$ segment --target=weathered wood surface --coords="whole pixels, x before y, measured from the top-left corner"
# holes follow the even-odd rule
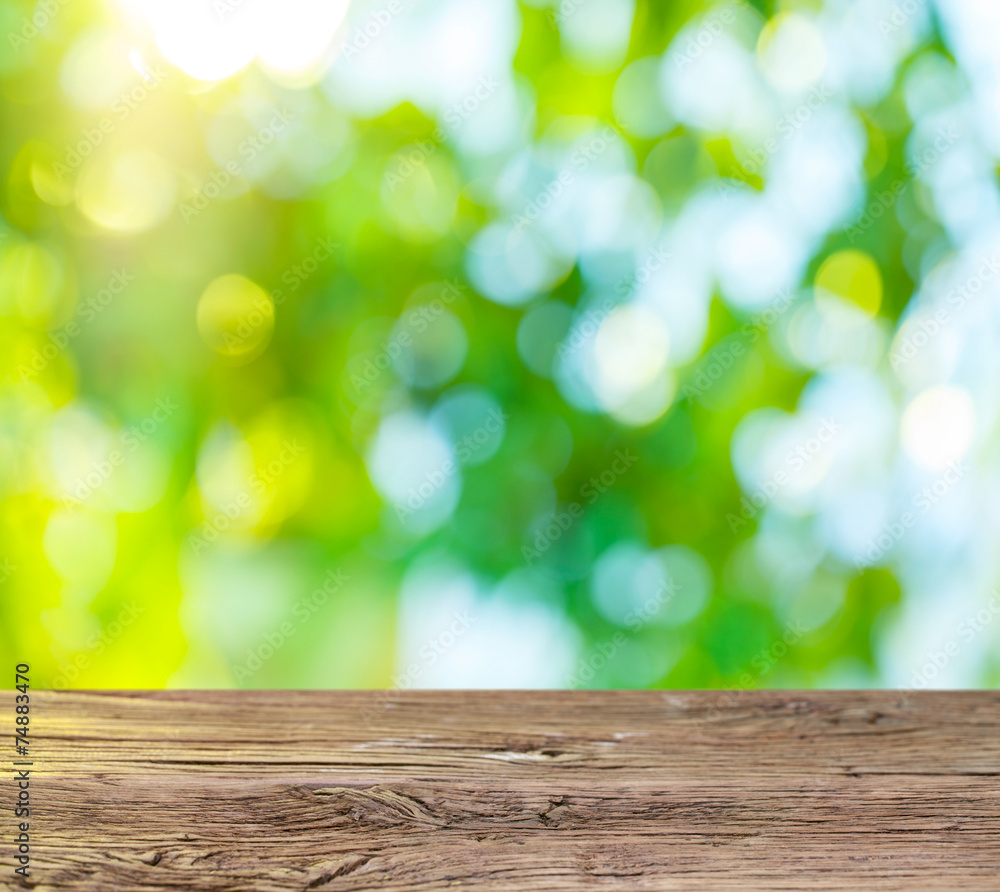
[[[32,863],[28,887],[42,890],[267,890],[607,889],[677,890],[1000,889],[1000,693],[804,692],[644,692],[33,692]],[[2,888],[23,888],[12,875],[10,835],[5,829]]]

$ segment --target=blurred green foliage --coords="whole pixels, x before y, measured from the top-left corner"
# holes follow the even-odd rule
[[[66,97],[66,58],[91,29],[116,19],[99,3],[73,2],[24,47],[0,46],[0,206],[4,220],[0,252],[0,557],[8,568],[0,590],[0,657],[31,663],[37,683],[84,687],[228,686],[283,687],[388,687],[401,667],[399,589],[408,571],[436,559],[458,561],[488,588],[524,569],[548,486],[558,509],[576,501],[622,449],[637,459],[529,569],[529,598],[559,616],[574,634],[572,666],[618,630],[590,593],[595,560],[618,542],[687,546],[706,559],[712,578],[709,598],[688,622],[646,624],[586,684],[614,686],[705,687],[875,683],[879,678],[873,641],[900,601],[892,572],[822,563],[809,585],[828,585],[835,608],[776,657],[766,656],[789,628],[788,613],[744,560],[760,518],[733,531],[725,518],[740,513],[742,493],[730,463],[733,432],[746,413],[766,405],[793,411],[812,372],[780,356],[767,335],[754,341],[708,400],[677,400],[650,424],[631,425],[572,406],[553,382],[530,371],[516,347],[524,309],[487,300],[467,279],[466,246],[497,213],[447,138],[422,162],[455,197],[444,225],[421,218],[420,198],[396,212],[384,184],[397,152],[435,137],[437,122],[408,102],[368,120],[337,107],[318,85],[284,87],[254,66],[208,88],[166,63],[146,61],[128,89],[147,87],[133,109],[115,111],[105,98],[86,110]],[[488,461],[462,468],[460,497],[448,521],[421,535],[405,535],[386,519],[393,506],[372,484],[364,454],[391,408],[428,411],[461,384],[487,391],[507,415],[502,443]],[[585,75],[566,60],[549,10],[523,6],[514,69],[535,91],[528,136],[539,137],[566,116],[585,115],[615,125],[611,96],[621,70]],[[461,294],[448,306],[468,340],[460,370],[442,385],[408,386],[392,367],[359,389],[355,382],[407,312],[435,299],[420,286],[458,281]],[[678,125],[664,137],[627,140],[666,214],[675,214],[698,185],[727,177],[760,191],[764,180],[741,165],[748,152],[735,138]],[[849,246],[873,256],[882,275],[881,317],[895,321],[915,287],[902,258],[906,230],[889,213],[851,242],[845,229],[830,233],[803,276],[810,284],[826,257]],[[221,165],[226,128],[269,121],[269,109],[285,109],[293,121],[255,172],[184,220]],[[903,178],[909,126],[898,83],[878,104],[858,112],[866,131],[870,195]],[[702,4],[637,1],[627,61],[661,53]],[[737,336],[752,316],[715,295],[701,355]],[[210,282],[228,275],[242,276],[225,306],[199,328],[199,303]],[[588,285],[576,267],[544,296],[577,307]],[[0,3],[0,35],[18,28],[31,3]],[[287,621],[294,630],[257,669],[247,662]],[[308,600],[334,570],[348,578],[320,603]],[[254,285],[270,296],[272,308],[253,321]],[[102,303],[116,269],[133,280]],[[695,361],[678,371],[678,388],[697,371]],[[77,168],[72,153],[96,141]],[[75,330],[53,348],[53,334]],[[516,639],[506,659],[520,660]]]

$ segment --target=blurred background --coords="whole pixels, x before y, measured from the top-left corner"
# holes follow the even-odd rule
[[[0,23],[0,655],[31,664],[35,685],[62,687],[922,687],[995,685],[1000,678],[999,507],[1000,7],[991,0],[797,0],[714,4],[633,0],[4,0]]]

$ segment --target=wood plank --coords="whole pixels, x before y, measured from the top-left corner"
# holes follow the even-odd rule
[[[10,834],[3,833],[5,865],[0,888],[50,890],[382,890],[467,888],[546,890],[591,889],[1000,889],[1000,692],[427,692],[34,692],[32,696],[32,862],[28,883],[12,876]]]

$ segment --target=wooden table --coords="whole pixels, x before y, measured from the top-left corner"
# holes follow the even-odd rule
[[[1000,890],[1000,692],[571,692],[32,692],[31,864],[28,882],[12,876],[9,794],[4,799],[2,889],[72,890],[287,890],[520,889]],[[3,792],[12,789],[8,763]]]

